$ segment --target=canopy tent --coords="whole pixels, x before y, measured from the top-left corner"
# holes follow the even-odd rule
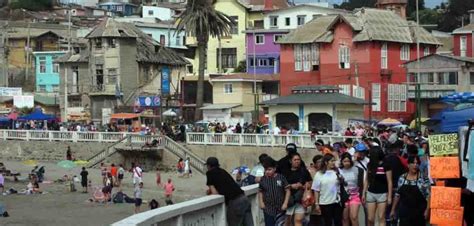
[[[54,115],[44,114],[41,109],[37,108],[39,109],[35,109],[33,113],[26,115],[18,117],[18,120],[28,121],[31,120],[55,120],[56,118]]]
[[[441,100],[445,102],[456,103],[473,103],[474,101],[474,92],[459,92],[455,93],[452,93],[452,94],[441,97]]]
[[[390,126],[394,126],[401,125],[403,124],[399,121],[395,119],[390,118],[386,118],[388,119],[385,119],[377,123],[379,124],[376,125]]]
[[[440,112],[432,117],[432,118],[424,123],[429,126],[437,132],[442,133],[454,133],[458,132],[460,126],[464,126],[468,125],[468,120],[474,119],[474,107],[467,108],[460,110],[447,110]]]
[[[12,112],[8,114],[7,118],[11,120],[17,120],[18,116],[18,113],[14,112]]]
[[[171,109],[169,109],[162,113],[163,115],[164,116],[173,117],[177,116],[177,113]]]
[[[115,113],[111,115],[111,119],[128,119],[139,118],[140,116],[139,114],[129,113]]]

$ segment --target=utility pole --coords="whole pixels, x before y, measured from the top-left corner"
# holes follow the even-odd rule
[[[27,82],[29,75],[29,68],[30,64],[29,60],[30,44],[30,21],[28,21],[27,32],[27,46],[25,47],[26,55],[26,64],[25,79],[25,83]]]
[[[418,77],[417,83],[415,88],[416,112],[416,116],[415,123],[417,131],[421,130],[421,93],[419,81],[420,80],[420,53],[419,55],[420,49],[420,45],[418,36],[416,36],[417,54],[417,79]],[[416,0],[416,21],[418,27],[419,25],[419,0]]]
[[[64,79],[64,113],[62,121],[65,122],[67,122],[67,118],[68,98],[68,71],[67,62],[65,62],[64,65],[64,74],[65,72]],[[68,56],[71,52],[71,8],[69,4],[68,19],[68,26],[67,49],[66,56]]]
[[[255,64],[257,63],[256,58],[256,38],[255,27],[254,25],[253,38],[253,68],[254,86],[253,90],[254,98],[254,117],[255,123],[258,123],[259,113],[258,100],[259,102],[257,87],[256,68],[257,65]]]
[[[7,47],[8,43],[8,21],[6,21],[6,23],[4,27],[1,31],[2,33],[1,37],[3,42],[2,51],[3,62],[2,67],[3,78],[4,80],[2,84],[3,85],[6,87],[8,87],[8,63]]]

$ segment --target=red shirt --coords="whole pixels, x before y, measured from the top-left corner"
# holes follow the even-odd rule
[[[111,172],[112,177],[113,176],[117,176],[117,167],[111,167],[111,171],[110,169]]]

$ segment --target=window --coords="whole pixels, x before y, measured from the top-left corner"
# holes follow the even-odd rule
[[[309,44],[297,45],[294,46],[295,64],[295,71],[301,71],[301,70],[305,71],[318,70],[318,67],[314,67],[318,65],[319,65],[319,48],[318,44],[314,43],[313,44]]]
[[[410,60],[410,46],[407,44],[403,44],[401,47],[401,51],[400,56],[401,60]]]
[[[474,85],[474,72],[470,72],[470,84],[473,85]]]
[[[352,86],[353,90],[352,91],[352,96],[358,98],[366,100],[365,99],[365,89],[363,87],[357,86],[353,85],[355,86]]]
[[[339,65],[341,69],[349,69],[350,67],[350,50],[348,46],[342,45],[339,48]]]
[[[270,27],[278,27],[278,16],[270,16]]]
[[[297,25],[299,26],[305,24],[305,20],[306,16],[304,15],[298,15],[297,18]]]
[[[406,85],[390,84],[388,84],[388,93],[387,91],[388,97],[388,111],[391,112],[405,112],[406,110],[407,95],[406,92],[407,92]]]
[[[420,78],[416,78],[417,76],[415,75],[415,79],[414,79],[416,83],[427,84],[433,84],[434,82],[434,73],[430,72],[432,73],[420,73]]]
[[[231,28],[230,30],[231,34],[238,34],[238,16],[230,16],[230,18],[233,22],[232,26],[231,24]]]
[[[95,48],[97,49],[101,49],[102,47],[102,39],[101,38],[97,38],[95,41]]]
[[[46,92],[46,85],[39,85],[38,87],[38,91],[41,92]]]
[[[79,74],[79,70],[78,66],[73,66],[72,68],[71,66],[72,74],[72,84],[71,88],[70,93],[78,93]]]
[[[254,65],[254,58],[246,58],[248,59],[248,63],[250,67],[253,67]]]
[[[268,65],[270,66],[274,66],[275,64],[275,59],[273,58],[269,58],[268,61]]]
[[[53,67],[52,69],[53,73],[59,73],[60,67],[59,62],[58,64],[55,60],[57,59],[54,59],[53,62],[52,67]]]
[[[102,90],[102,85],[104,84],[103,75],[103,65],[101,64],[96,64],[96,74],[95,72],[96,80],[96,84],[100,90],[101,88]]]
[[[338,85],[338,86],[341,90],[340,89],[339,93],[344,94],[350,96],[351,94],[350,89],[351,85],[347,84],[342,84],[344,85]]]
[[[372,111],[381,111],[381,85],[378,83],[372,83],[372,106],[371,104]]]
[[[165,35],[160,35],[160,45],[165,46],[166,44],[166,39]]]
[[[55,92],[59,92],[59,85],[52,85],[52,91]]]
[[[228,83],[224,84],[224,92],[225,94],[229,94],[233,93],[233,88],[231,83]]]
[[[290,17],[286,17],[285,20],[285,26],[290,26],[291,22],[290,24],[291,19],[290,21],[291,18]]]
[[[117,82],[117,69],[113,68],[109,69],[108,70],[108,84],[113,85],[115,85]]]
[[[262,20],[256,20],[252,23],[254,23],[254,25],[253,27],[255,28],[259,28],[263,29],[264,27],[264,21]]]
[[[255,44],[260,45],[264,44],[264,35],[256,35],[255,38]]]
[[[148,15],[151,16],[154,14],[153,10],[148,10]]]
[[[388,58],[387,43],[383,43],[381,49],[381,69],[387,69],[388,67]]]
[[[115,38],[111,38],[109,39],[108,40],[108,44],[109,48],[116,48],[116,39]]]
[[[424,52],[423,56],[427,56],[430,55],[430,48],[428,47],[424,47]]]
[[[218,48],[217,51],[217,65],[219,69],[220,67],[220,62],[219,57],[222,57],[222,68],[235,68],[237,64],[237,59],[236,54],[237,56],[237,52],[236,48],[222,48],[222,54],[220,54],[220,50]]]
[[[458,83],[458,76],[457,72],[442,72],[438,73],[438,84],[443,85],[457,85]]]
[[[178,36],[176,36],[175,39],[175,44],[176,46],[180,46],[181,42],[181,38]]]
[[[266,59],[258,59],[258,66],[263,67],[269,66],[268,65],[268,60]]]
[[[116,5],[116,11],[122,12],[123,10],[123,6],[122,5],[118,5],[117,7]]]
[[[461,36],[460,39],[460,55],[461,57],[465,57],[466,56],[467,48],[467,36]]]
[[[46,73],[46,57],[39,57],[39,72],[42,73]]]
[[[278,34],[276,35],[274,35],[273,38],[274,43],[278,42],[283,36],[284,35]]]

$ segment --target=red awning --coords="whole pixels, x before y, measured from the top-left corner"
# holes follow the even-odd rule
[[[111,115],[111,119],[128,119],[139,118],[140,116],[139,114],[129,113],[116,113]]]

